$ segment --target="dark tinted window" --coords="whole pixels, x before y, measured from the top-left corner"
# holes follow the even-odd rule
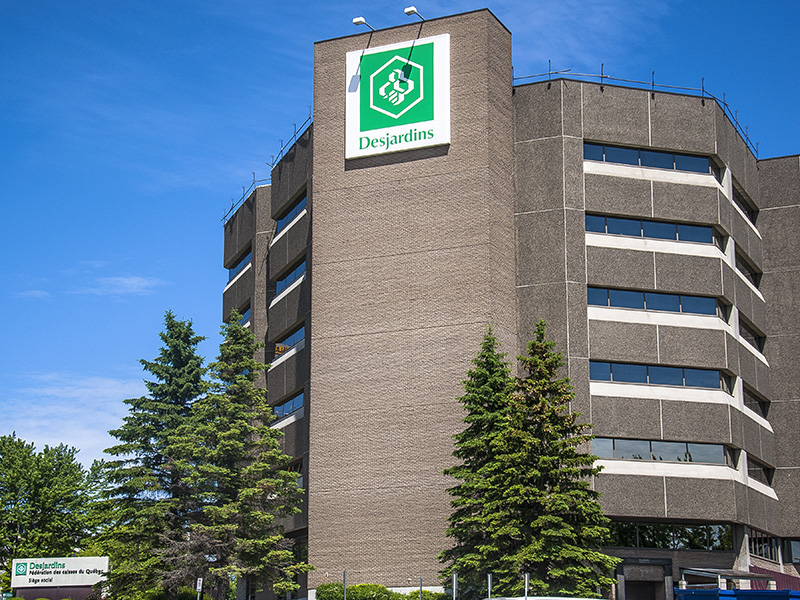
[[[683,386],[683,369],[674,367],[651,366],[649,369],[649,383],[657,385],[668,385]]]
[[[612,363],[612,375],[613,381],[622,382],[645,383],[647,382],[647,367],[644,365],[629,364],[621,363]]]
[[[608,290],[603,288],[597,288],[587,287],[587,297],[589,305],[602,306],[608,306]]]
[[[674,528],[674,546],[676,549],[691,550],[702,550],[706,549],[708,545],[707,536],[707,526],[702,525],[694,526],[687,525],[685,526],[676,525]]]
[[[652,310],[676,312],[680,312],[680,300],[678,295],[658,293],[648,293],[646,295],[646,307],[648,310]]]
[[[605,149],[605,161],[610,162],[624,164],[635,165],[639,165],[639,151],[635,149],[606,146]]]
[[[676,239],[676,225],[674,224],[651,221],[643,221],[643,233],[644,237],[660,239],[667,239],[672,240]]]
[[[685,385],[691,387],[714,388],[720,388],[720,375],[718,371],[714,370],[694,369],[684,368]]]
[[[607,381],[611,381],[611,367],[610,363],[604,362],[590,361],[590,380]]]
[[[590,160],[603,161],[603,146],[601,145],[585,143],[584,146],[584,159]]]
[[[714,241],[713,231],[711,227],[688,225],[678,225],[678,239],[681,241],[685,241],[707,243],[712,244]]]
[[[709,164],[709,159],[705,157],[690,156],[677,154],[675,156],[675,167],[677,170],[697,172],[700,173],[710,173]]]
[[[716,300],[713,298],[698,297],[690,296],[681,296],[682,311],[686,313],[713,315],[717,315],[716,304]]]
[[[720,445],[687,443],[689,461],[694,462],[721,464],[725,464],[725,460],[724,447]]]
[[[616,307],[640,309],[644,309],[644,294],[641,292],[622,290],[612,290],[609,290],[610,305]]]
[[[686,461],[686,444],[683,442],[676,442],[655,441],[651,442],[653,459],[661,461],[681,462]]]
[[[620,459],[650,460],[650,445],[649,441],[643,440],[636,440],[614,439],[614,457]]]
[[[639,237],[641,234],[641,222],[638,220],[619,218],[609,217],[606,220],[608,234],[613,234]]]
[[[595,438],[592,442],[592,450],[593,454],[600,458],[614,458],[613,449],[613,439],[607,438]]]
[[[605,233],[605,217],[587,214],[585,217],[585,225],[586,231],[602,233]]]
[[[673,157],[672,153],[659,152],[655,151],[641,150],[640,153],[641,161],[641,165],[645,166],[669,169],[674,169]]]

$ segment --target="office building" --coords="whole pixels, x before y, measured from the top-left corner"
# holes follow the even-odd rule
[[[759,160],[715,98],[565,79],[513,84],[510,32],[488,9],[316,43],[313,121],[275,165],[269,186],[257,187],[225,224],[224,265],[232,274],[223,296],[224,315],[238,308],[266,348],[268,395],[308,495],[302,513],[286,526],[289,534],[308,546],[308,559],[316,568],[303,583],[310,594],[327,581],[372,582],[395,588],[439,586],[437,554],[451,542],[443,535],[450,510],[444,468],[452,464],[452,434],[462,429],[461,383],[489,323],[511,357],[523,349],[537,319],[546,319],[576,391],[575,409],[594,425],[594,451],[605,469],[594,483],[615,530],[610,553],[621,557],[617,598],[667,598],[686,570],[727,569],[735,585],[750,586],[742,572],[769,573],[783,585],[796,585],[800,546],[798,478],[800,457],[793,435],[800,418],[800,321],[797,316],[800,287],[800,163],[797,156]]]

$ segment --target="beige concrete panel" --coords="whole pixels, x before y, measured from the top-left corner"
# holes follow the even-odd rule
[[[563,135],[562,108],[564,87],[557,82],[552,85],[537,83],[515,86],[514,93],[515,142],[522,142],[544,138],[550,138]]]
[[[655,254],[657,288],[662,291],[682,293],[690,293],[698,295],[718,296],[721,292],[720,259],[707,257],[660,253]]]
[[[586,211],[607,215],[633,216],[635,217],[650,218],[652,214],[651,182],[643,180],[588,173],[585,173],[585,182]]]
[[[610,437],[640,439],[661,439],[660,401],[655,399],[616,398],[610,397],[592,396],[592,421],[594,425],[593,434],[598,437]]]
[[[731,435],[730,444],[736,448],[742,448],[744,444],[743,424],[744,416],[742,412],[738,408],[728,407],[728,413],[730,421],[730,427]]]
[[[566,283],[562,282],[519,287],[517,291],[517,299],[519,315],[519,328],[521,345],[520,352],[524,351],[527,342],[532,338],[536,322],[543,318],[546,322],[548,327],[548,337],[556,342],[556,347],[563,352],[567,345],[569,327],[567,305]]]
[[[690,519],[709,522],[722,521],[729,521],[735,512],[735,503],[733,485],[732,481],[716,480],[712,481],[690,478],[667,477],[665,485],[666,490],[667,518],[677,520]]]
[[[736,342],[741,350],[738,354],[738,370],[735,368],[736,364],[732,365],[734,368],[734,373],[741,377],[743,381],[747,383],[753,388],[757,387],[757,381],[756,362],[758,361],[752,353],[746,349],[742,348],[740,343]]]
[[[560,83],[562,90],[562,123],[564,135],[579,138],[582,142],[583,136],[582,99],[582,86],[581,82],[566,80],[562,80]],[[541,82],[537,85],[548,86],[547,82]]]
[[[564,175],[563,164],[564,138],[557,137],[515,143],[515,179],[517,199],[517,212],[521,213],[556,209],[564,207]]]
[[[660,362],[668,365],[704,368],[723,369],[727,367],[725,332],[717,330],[687,328],[666,326],[660,325],[658,329],[658,342],[660,357]]]
[[[771,388],[771,376],[770,378],[771,369],[761,361],[756,361],[756,373],[757,379],[756,390],[765,397],[770,398],[773,396]]]
[[[775,533],[787,537],[800,537],[800,523],[796,517],[800,512],[800,496],[796,493],[800,486],[800,469],[791,468],[777,469],[773,479],[774,487],[779,499],[778,507],[779,519],[779,528]]]
[[[655,218],[662,220],[705,225],[715,225],[719,222],[718,209],[718,192],[717,188],[654,181],[653,186],[653,214]]]
[[[256,195],[254,191],[248,198],[236,211],[224,225],[224,235],[223,268],[232,268],[246,252],[246,247],[251,244],[255,233],[256,215]]]
[[[601,494],[600,501],[605,513],[610,517],[623,516],[628,519],[637,518],[665,518],[664,481],[663,477],[607,474],[602,472],[595,478],[595,489]]]
[[[530,213],[518,214],[516,218],[517,236],[517,285],[535,285],[561,281],[565,281],[565,243],[566,235],[565,212],[564,208]],[[573,243],[570,247],[573,253],[579,252]],[[571,223],[575,229],[574,214]],[[548,260],[541,260],[545,255]],[[577,242],[582,243],[582,237]]]
[[[640,94],[649,99],[652,138],[651,145],[663,149],[709,155],[716,152],[715,127],[715,103],[701,98],[656,92],[654,95],[642,90]]]
[[[285,335],[288,330],[305,319],[310,310],[309,281],[303,281],[299,286],[291,291],[272,307],[268,310],[270,327],[267,340],[273,344]]]
[[[586,290],[586,286],[581,283],[567,283],[567,293],[569,326],[567,347],[561,349],[565,354],[571,357],[576,356],[585,358],[589,356],[589,341]]]
[[[800,204],[792,207],[771,209],[760,212],[758,224],[768,236],[764,244],[764,270],[779,271],[786,269],[796,269],[798,256],[800,256],[800,238],[797,234],[800,229]]]
[[[768,345],[766,350],[768,357],[774,355],[768,350],[774,337],[800,334],[800,285],[800,270],[791,272],[772,272],[764,274],[763,285],[763,290],[769,303],[769,314],[766,325],[766,333],[768,337]]]
[[[593,414],[592,401],[590,394],[589,371],[589,362],[588,358],[572,356],[568,358],[567,371],[566,375],[570,378],[571,385],[573,386],[574,398],[570,406],[570,411],[580,413],[580,421],[591,423]]]
[[[768,497],[752,488],[747,488],[749,515],[748,524],[758,529],[768,532],[773,532],[780,526],[779,515],[779,503],[773,499]]]
[[[791,206],[796,204],[796,198],[800,197],[800,160],[797,155],[782,157],[758,161],[759,185],[761,195],[758,206],[762,209]],[[766,211],[759,216],[759,224],[762,218],[768,217],[771,213]]]
[[[787,401],[800,400],[800,386],[798,386],[798,370],[800,366],[797,358],[800,354],[800,333],[769,337],[765,350],[771,367],[770,381],[771,385],[771,399],[775,401]]]
[[[589,285],[612,287],[650,290],[655,289],[655,267],[653,253],[621,249],[588,246],[586,250],[587,258],[587,281]]]
[[[640,90],[582,82],[583,92],[584,138],[588,141],[593,141],[622,144],[628,146],[649,146],[649,136],[648,93]]]
[[[567,208],[575,209],[583,212],[585,207],[584,193],[583,166],[583,140],[579,138],[569,137],[564,137],[564,150],[563,154],[564,162],[564,203]]]
[[[730,443],[731,434],[727,405],[676,401],[661,400],[662,415],[663,439],[673,441],[682,441],[704,443],[725,444]]]
[[[607,321],[590,321],[589,326],[590,356],[592,360],[600,360],[639,363],[658,363],[658,334],[656,325]]]
[[[252,266],[246,273],[242,273],[237,281],[223,293],[223,320],[227,320],[230,315],[231,311],[235,309],[241,311],[244,309],[246,304],[249,304],[255,289],[255,274],[254,269]]]

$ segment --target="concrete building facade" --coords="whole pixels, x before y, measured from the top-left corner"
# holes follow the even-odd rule
[[[562,79],[515,86],[512,79],[511,34],[487,9],[315,44],[314,121],[275,166],[269,186],[257,187],[225,224],[224,264],[232,276],[223,294],[224,315],[237,308],[266,346],[268,395],[307,493],[302,513],[285,526],[317,568],[302,582],[308,592],[348,571],[348,583],[374,582],[397,588],[439,585],[437,554],[449,544],[444,532],[450,509],[443,469],[452,464],[452,435],[462,428],[461,383],[489,323],[512,356],[523,348],[537,319],[546,319],[576,391],[575,409],[594,425],[594,451],[604,468],[594,484],[615,527],[611,553],[623,557],[615,595],[624,598],[668,598],[683,569],[759,570],[790,578],[800,557],[800,529],[794,521],[799,458],[792,435],[800,413],[794,380],[800,363],[799,291],[800,162],[797,156],[758,161],[715,99]],[[346,54],[449,35],[449,141],[440,145],[346,159]]]

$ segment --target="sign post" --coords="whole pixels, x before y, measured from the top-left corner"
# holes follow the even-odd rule
[[[197,600],[200,600],[202,590],[203,586],[203,578],[197,578],[196,585],[197,596]]]

